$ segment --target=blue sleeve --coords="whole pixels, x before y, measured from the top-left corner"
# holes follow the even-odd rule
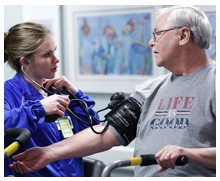
[[[37,124],[40,119],[45,117],[45,112],[43,107],[39,100],[34,101],[32,100],[21,100],[24,102],[22,103],[15,98],[17,97],[13,95],[6,91],[5,93],[4,106],[4,131],[5,129],[13,127],[13,128],[20,127],[28,128],[30,130],[36,130],[37,126],[36,124]],[[20,105],[18,107],[18,104],[22,104]]]
[[[92,125],[95,125],[100,123],[95,119],[94,114],[95,116],[95,111],[93,109],[94,105],[95,107],[95,102],[92,98],[87,95],[85,95],[80,89],[75,95],[77,98],[82,100],[87,104],[89,112],[89,114],[92,120]],[[69,106],[70,110],[78,117],[83,120],[83,121],[88,122],[88,119],[86,114],[84,110],[80,106],[78,101],[71,101],[70,105]],[[74,132],[76,133],[90,126],[79,121],[67,111],[65,112],[71,117],[73,124],[74,128]],[[69,96],[69,98],[70,100],[75,99],[71,96]],[[98,114],[97,113],[97,118],[99,118]]]

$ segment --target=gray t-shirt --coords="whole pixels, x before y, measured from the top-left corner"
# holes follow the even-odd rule
[[[138,122],[137,129],[135,146],[134,157],[146,154],[155,154],[167,145],[174,145],[189,148],[195,148],[216,147],[216,68],[216,64],[212,61],[211,63],[205,66],[196,72],[192,74],[184,76],[177,76],[172,73],[142,82],[136,86],[134,92],[130,95],[142,104],[142,111]],[[197,163],[191,163],[184,166],[176,166],[175,169],[167,169],[166,171],[159,173],[157,169],[159,165],[145,166],[135,166],[135,176],[206,176],[216,176],[216,170],[209,168]],[[123,144],[119,134],[115,134],[116,130],[113,131],[117,139]]]

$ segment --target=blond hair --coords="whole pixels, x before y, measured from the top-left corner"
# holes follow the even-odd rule
[[[18,72],[21,72],[21,68],[20,59],[21,57],[25,57],[29,59],[33,60],[33,56],[36,51],[42,46],[42,39],[47,35],[52,33],[44,26],[40,24],[29,22],[25,22],[15,25],[9,29],[9,31],[4,33],[4,63],[8,62],[8,63],[10,67]]]

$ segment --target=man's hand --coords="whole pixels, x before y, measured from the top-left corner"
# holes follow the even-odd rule
[[[12,157],[15,160],[20,160],[22,161],[13,162],[13,164],[9,164],[10,168],[14,169],[18,172],[22,174],[25,174],[30,172],[34,172],[45,167],[46,165],[50,163],[50,156],[47,154],[46,149],[45,147],[36,147],[29,149],[24,152]]]
[[[166,169],[170,168],[174,169],[175,167],[175,163],[177,158],[181,156],[187,156],[188,158],[188,163],[199,163],[210,168],[216,169],[216,149],[215,147],[205,148],[185,148],[171,145],[167,145],[169,146],[166,146],[155,155],[157,162],[160,166],[158,169],[159,172],[165,171]]]
[[[190,158],[189,162],[194,162],[192,161],[191,161],[191,157],[192,157],[189,151],[187,152],[186,150],[188,149],[183,149],[185,148],[169,145],[167,146],[166,146],[155,155],[155,157],[157,161],[160,166],[158,169],[158,172],[161,172],[167,170],[169,168],[170,168],[174,169],[176,165],[175,164],[177,158],[181,156],[187,156],[189,160],[189,156]]]

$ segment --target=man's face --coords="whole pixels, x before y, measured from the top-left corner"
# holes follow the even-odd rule
[[[170,31],[166,31],[156,34],[156,40],[155,42],[153,38],[149,41],[149,45],[153,48],[154,55],[156,59],[156,63],[158,67],[162,67],[162,66],[168,69],[169,70],[172,66],[174,62],[178,62],[176,60],[178,56],[178,48],[179,36],[175,34],[174,34],[173,30],[168,30]],[[168,13],[163,13],[165,14],[161,14],[156,20],[154,27],[153,32],[156,32],[173,28],[175,27],[171,27],[171,26],[167,20]]]

